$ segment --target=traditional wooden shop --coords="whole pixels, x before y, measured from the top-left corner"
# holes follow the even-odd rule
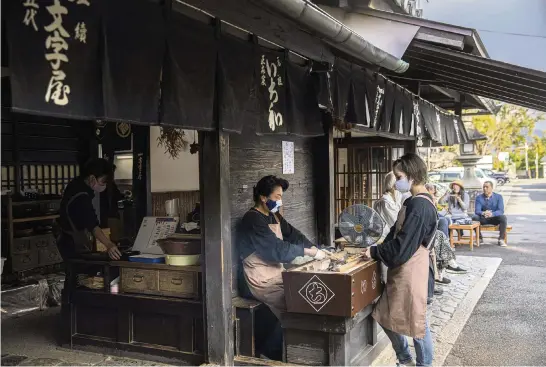
[[[87,126],[82,138],[89,144],[74,164],[80,166],[88,157],[115,157],[122,150],[132,158],[130,185],[134,204],[134,219],[127,219],[134,231],[125,238],[143,254],[159,255],[156,238],[168,236],[190,248],[197,241],[201,264],[185,266],[99,259],[72,260],[66,266],[67,278],[63,308],[62,343],[74,347],[162,360],[166,358],[195,365],[205,362],[221,364],[268,364],[256,354],[256,340],[264,305],[239,295],[239,257],[237,247],[237,226],[242,216],[252,205],[252,186],[262,177],[270,173],[288,178],[291,186],[283,197],[285,218],[317,245],[333,245],[336,224],[334,127],[363,125],[365,131],[419,136],[419,109],[414,107],[415,96],[406,92],[391,94],[393,83],[366,68],[371,65],[354,56],[333,57],[332,48],[279,15],[261,12],[262,17],[293,32],[290,40],[263,28],[255,20],[233,26],[209,15],[216,12],[206,6],[207,14],[179,3],[125,0],[113,1],[40,1],[35,8],[14,1],[6,10],[10,99],[8,107],[17,116],[9,124],[16,132],[22,121],[32,115],[36,125],[43,126],[43,121],[67,121],[68,126]],[[284,274],[288,310],[281,319],[284,336],[284,361],[291,364],[314,365],[369,365],[388,341],[371,317],[372,304],[382,291],[376,262],[353,262],[331,272],[327,263],[315,262],[294,267]],[[199,230],[197,234],[176,233],[189,210],[168,217],[164,207],[155,208],[151,186],[153,177],[151,125],[199,131],[192,149],[198,152],[198,166],[182,174],[199,176]],[[14,193],[37,186],[21,177],[22,147],[14,147]],[[98,272],[100,287],[83,287],[77,278],[90,267]],[[112,136],[120,132],[131,140],[130,149],[120,148]],[[189,198],[189,193],[163,193],[161,197]],[[7,250],[12,255],[26,255],[25,251],[16,254],[12,244]],[[51,147],[47,150],[62,156],[62,149]],[[119,276],[119,289],[111,287]]]

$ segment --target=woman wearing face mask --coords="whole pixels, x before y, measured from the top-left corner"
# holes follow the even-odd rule
[[[111,164],[107,161],[103,159],[94,159],[87,164],[83,170],[83,174],[71,181],[65,188],[61,202],[59,223],[61,232],[57,245],[63,259],[76,258],[79,254],[92,251],[89,233],[91,233],[101,242],[106,245],[110,258],[117,260],[120,258],[121,254],[117,247],[104,233],[100,228],[96,214],[92,203],[95,193],[103,192],[106,189],[108,180],[112,177],[113,173]]]
[[[319,260],[326,257],[328,253],[315,247],[305,236],[286,221],[279,212],[282,202],[283,193],[288,189],[289,184],[286,180],[272,176],[264,176],[254,188],[254,207],[247,212],[243,217],[238,238],[238,244],[246,282],[254,298],[268,305],[278,319],[282,310],[286,309],[282,279],[283,263],[289,263],[299,256],[309,256]]]
[[[430,250],[434,242],[437,225],[437,212],[432,198],[425,187],[427,172],[426,165],[420,157],[409,152],[394,162],[393,171],[397,180],[394,186],[401,192],[411,192],[411,197],[405,201],[396,222],[381,245],[369,247],[364,253],[365,257],[381,261],[388,267],[387,283],[373,313],[374,319],[381,325],[391,341],[400,364],[411,366],[414,362],[405,336],[413,337],[416,353],[416,363],[420,366],[431,366],[433,359],[433,342],[426,317],[427,293],[430,264]]]

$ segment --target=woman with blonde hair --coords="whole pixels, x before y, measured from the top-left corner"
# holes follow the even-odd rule
[[[384,177],[384,193],[382,197],[374,203],[373,208],[382,218],[386,224],[383,233],[383,237],[386,237],[392,226],[395,224],[397,217],[402,205],[402,193],[395,189],[396,178],[393,172],[391,171]]]

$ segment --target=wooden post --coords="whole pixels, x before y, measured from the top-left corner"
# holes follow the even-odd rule
[[[335,238],[335,230],[334,225],[336,222],[335,191],[334,152],[333,125],[325,121],[325,135],[315,139],[313,147],[314,151],[314,166],[315,206],[317,213],[317,221],[318,239],[319,243],[328,246],[332,245]]]
[[[218,365],[229,366],[233,365],[234,351],[234,346],[232,298],[232,257],[231,234],[229,136],[226,132],[199,132],[200,148],[199,160],[200,182],[201,210],[202,255],[203,259],[204,321],[205,319],[206,356],[208,363]]]

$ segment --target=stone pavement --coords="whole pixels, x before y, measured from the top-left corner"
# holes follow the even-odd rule
[[[442,365],[478,301],[487,287],[501,262],[501,258],[458,256],[456,262],[469,271],[464,275],[445,273],[452,283],[442,287],[444,291],[443,296],[435,296],[433,304],[429,306],[427,311],[435,346],[435,352],[434,365]],[[372,366],[395,366],[397,359],[390,344],[374,362]],[[414,356],[413,341],[409,339],[410,345]]]

